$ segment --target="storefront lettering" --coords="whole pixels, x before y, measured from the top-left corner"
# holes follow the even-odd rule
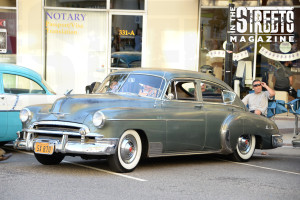
[[[51,12],[47,12],[47,19],[58,20],[75,21],[84,21],[86,16],[86,14],[72,13],[67,13]]]
[[[231,32],[230,40],[236,42],[254,42],[254,35],[257,34],[258,35],[257,42],[278,42],[276,41],[284,42],[282,41],[294,42],[294,30],[295,32],[294,23],[294,7],[238,7],[236,8],[230,8],[230,19],[231,23],[230,28],[230,34]]]
[[[294,36],[271,36],[268,35],[264,36],[257,36],[257,42],[294,42]],[[255,42],[255,36],[253,35],[246,35],[240,36],[234,35],[230,37],[230,42]]]
[[[86,14],[70,13],[51,12],[47,12],[46,28],[46,32],[48,33],[55,34],[63,34],[76,35],[80,32],[78,31],[84,28],[84,23],[86,19]]]

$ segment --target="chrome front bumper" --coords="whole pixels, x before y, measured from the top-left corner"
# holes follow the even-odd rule
[[[83,141],[68,141],[68,135],[63,135],[61,140],[53,139],[45,139],[47,138],[39,139],[33,137],[33,133],[27,132],[23,132],[22,134],[18,133],[18,138],[14,142],[14,148],[17,149],[30,151],[34,151],[35,143],[38,142],[48,143],[54,146],[54,152],[59,153],[67,154],[88,155],[110,155],[115,153],[116,149],[119,139],[117,138],[102,138],[97,140],[93,143],[86,143]]]
[[[276,134],[277,135],[272,135],[272,144],[273,148],[275,148],[283,146],[283,142],[282,135]]]

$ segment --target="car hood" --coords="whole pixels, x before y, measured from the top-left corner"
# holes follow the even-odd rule
[[[152,99],[138,96],[125,95],[121,95],[110,93],[108,94],[76,95],[72,95],[62,98],[58,99],[53,105],[49,113],[41,113],[37,120],[39,121],[52,120],[68,121],[70,122],[83,123],[86,118],[89,114],[93,114],[97,110],[120,107],[121,108],[128,107],[153,107],[156,99]]]

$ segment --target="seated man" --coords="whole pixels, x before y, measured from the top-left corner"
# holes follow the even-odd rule
[[[271,97],[275,96],[275,91],[268,87],[267,84],[258,80],[254,80],[252,83],[254,93],[249,94],[244,97],[242,101],[246,106],[248,103],[250,112],[252,112],[258,115],[262,115],[267,116],[268,99],[273,98]],[[262,87],[266,88],[268,90],[266,91],[262,91]]]

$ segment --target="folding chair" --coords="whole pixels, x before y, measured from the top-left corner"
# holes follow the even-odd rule
[[[298,115],[300,115],[300,110],[299,105],[300,107],[300,101],[299,97],[295,99],[287,103],[287,104],[289,108],[290,113],[294,114],[295,116],[295,122],[294,133],[294,137],[295,137],[299,134],[298,129],[298,117],[299,119]]]

